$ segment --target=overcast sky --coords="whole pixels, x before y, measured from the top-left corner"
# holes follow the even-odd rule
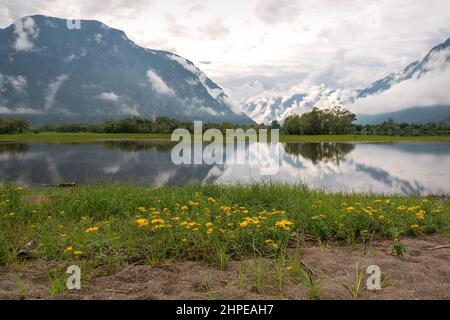
[[[434,46],[450,37],[450,0],[384,0],[380,1],[332,0],[208,0],[77,0],[32,0],[0,0],[0,27],[6,27],[20,17],[33,14],[42,14],[64,18],[69,16],[73,5],[79,8],[82,18],[99,20],[112,27],[124,30],[130,39],[145,47],[171,51],[191,60],[216,82],[231,91],[233,98],[240,99],[260,94],[265,91],[282,92],[301,83],[325,84],[330,87],[348,89],[363,87],[391,72],[397,71],[413,61],[421,58]]]

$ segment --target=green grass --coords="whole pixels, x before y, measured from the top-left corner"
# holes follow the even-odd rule
[[[130,263],[139,263],[155,265],[167,259],[179,259],[200,260],[212,263],[225,269],[230,260],[239,260],[257,253],[263,257],[278,257],[299,234],[308,234],[321,241],[336,240],[349,244],[364,243],[369,239],[386,238],[395,239],[402,236],[415,236],[425,233],[449,234],[450,218],[450,202],[448,198],[427,198],[399,196],[376,196],[368,194],[332,194],[317,190],[312,190],[303,185],[289,186],[280,184],[239,186],[214,185],[150,188],[131,185],[118,184],[83,186],[72,189],[47,188],[41,189],[23,189],[13,186],[0,187],[0,263],[17,263],[24,256],[18,254],[30,242],[36,244],[27,253],[30,258],[57,261],[59,267],[75,264],[80,265],[85,272],[95,276],[99,272],[113,272]]]
[[[48,133],[10,134],[6,134],[0,135],[0,142],[93,142],[99,140],[121,139],[124,140],[170,140],[171,134],[115,134],[93,133],[60,133],[46,132]],[[311,136],[299,135],[280,135],[280,142],[357,142],[359,141],[370,142],[421,141],[437,141],[450,142],[450,136],[429,136],[407,137],[393,136],[353,135],[315,135]]]
[[[39,133],[35,134],[31,133],[27,134],[6,134],[0,135],[0,142],[49,142],[53,143],[62,142],[92,142],[100,140],[120,139],[127,140],[170,140],[170,135],[166,134],[116,134],[94,133],[61,133],[47,132],[45,133]]]

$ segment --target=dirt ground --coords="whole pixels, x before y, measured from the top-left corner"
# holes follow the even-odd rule
[[[403,239],[407,249],[403,257],[390,254],[392,241],[381,241],[372,243],[369,247],[360,246],[353,248],[331,243],[326,248],[304,244],[300,249],[299,258],[312,277],[319,281],[318,299],[356,299],[349,288],[355,285],[356,263],[364,271],[358,299],[443,299],[450,300],[450,250],[447,237],[439,236],[425,236],[414,239]],[[169,262],[164,265],[153,267],[145,265],[131,266],[109,276],[94,278],[80,290],[73,290],[54,296],[59,299],[230,299],[308,299],[310,290],[307,285],[285,280],[280,291],[273,261],[249,259],[243,262],[231,262],[226,270],[222,271],[217,267],[198,262]],[[49,284],[48,277],[30,261],[30,265],[20,268],[8,266],[0,267],[0,299],[49,299]],[[381,290],[369,292],[366,288],[366,281],[369,276],[365,272],[368,265],[378,265],[381,269],[383,282]],[[254,273],[255,262],[267,267],[259,278]]]

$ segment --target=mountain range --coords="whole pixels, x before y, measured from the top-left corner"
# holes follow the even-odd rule
[[[436,46],[420,61],[415,61],[399,72],[394,73],[374,82],[366,88],[355,90],[330,89],[323,85],[314,86],[303,92],[297,92],[293,94],[281,95],[260,96],[249,99],[243,103],[242,107],[247,114],[259,123],[269,123],[274,120],[282,121],[288,116],[294,114],[301,114],[315,107],[330,107],[336,105],[347,107],[358,115],[358,123],[379,123],[391,118],[399,122],[410,122],[421,123],[433,121],[438,122],[443,121],[450,122],[450,103],[445,99],[435,99],[429,91],[433,89],[433,83],[443,87],[440,94],[450,85],[450,38]],[[414,100],[414,90],[417,96],[421,93],[420,99]],[[379,110],[382,105],[384,111]],[[424,102],[419,100],[429,100]]]
[[[232,102],[220,87],[210,79],[190,61],[178,55],[169,52],[142,48],[129,39],[124,32],[110,27],[98,21],[82,20],[79,29],[68,28],[66,20],[39,15],[23,17],[5,29],[0,29],[0,117],[24,117],[33,123],[92,121],[137,116],[153,118],[160,116],[165,116],[182,120],[199,120],[219,122],[228,121],[239,123],[250,123],[254,122],[241,110],[238,104]]]
[[[450,121],[450,100],[447,88],[450,84],[450,38],[432,49],[422,60],[413,62],[403,69],[374,82],[365,88],[354,90],[332,89],[322,84],[282,95],[257,96],[249,99],[240,105],[232,100],[224,91],[189,60],[170,52],[140,47],[128,38],[125,33],[94,20],[82,20],[79,29],[68,28],[67,20],[40,15],[35,15],[22,18],[6,28],[0,30],[0,117],[23,117],[33,123],[62,122],[90,122],[134,116],[152,118],[163,116],[189,121],[198,120],[217,122],[229,121],[242,124],[259,123],[269,123],[274,120],[283,121],[288,115],[305,113],[315,107],[343,106],[356,113],[359,123],[377,123],[393,118],[400,122]]]

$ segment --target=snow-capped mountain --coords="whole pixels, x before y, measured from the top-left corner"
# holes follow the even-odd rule
[[[24,117],[34,122],[63,121],[92,121],[129,116],[151,117],[164,116],[185,120],[228,121],[251,124],[252,120],[224,92],[221,87],[217,85],[191,62],[182,57],[169,52],[142,48],[130,40],[123,31],[111,28],[100,22],[82,20],[80,29],[68,29],[66,20],[39,15],[23,18],[6,28],[0,30],[0,117]]]
[[[358,90],[333,90],[323,85],[312,86],[303,92],[277,97],[258,97],[249,99],[243,104],[243,108],[252,119],[259,123],[269,123],[273,120],[283,121],[287,116],[294,114],[301,114],[308,111],[314,107],[324,108],[336,105],[343,106],[350,109],[357,114],[360,123],[370,123],[381,122],[389,118],[393,118],[398,121],[416,122],[441,121],[450,121],[450,100],[447,95],[450,84],[450,38],[443,43],[435,47],[420,61],[415,61],[399,72],[393,73],[382,79],[376,81],[366,88]]]

